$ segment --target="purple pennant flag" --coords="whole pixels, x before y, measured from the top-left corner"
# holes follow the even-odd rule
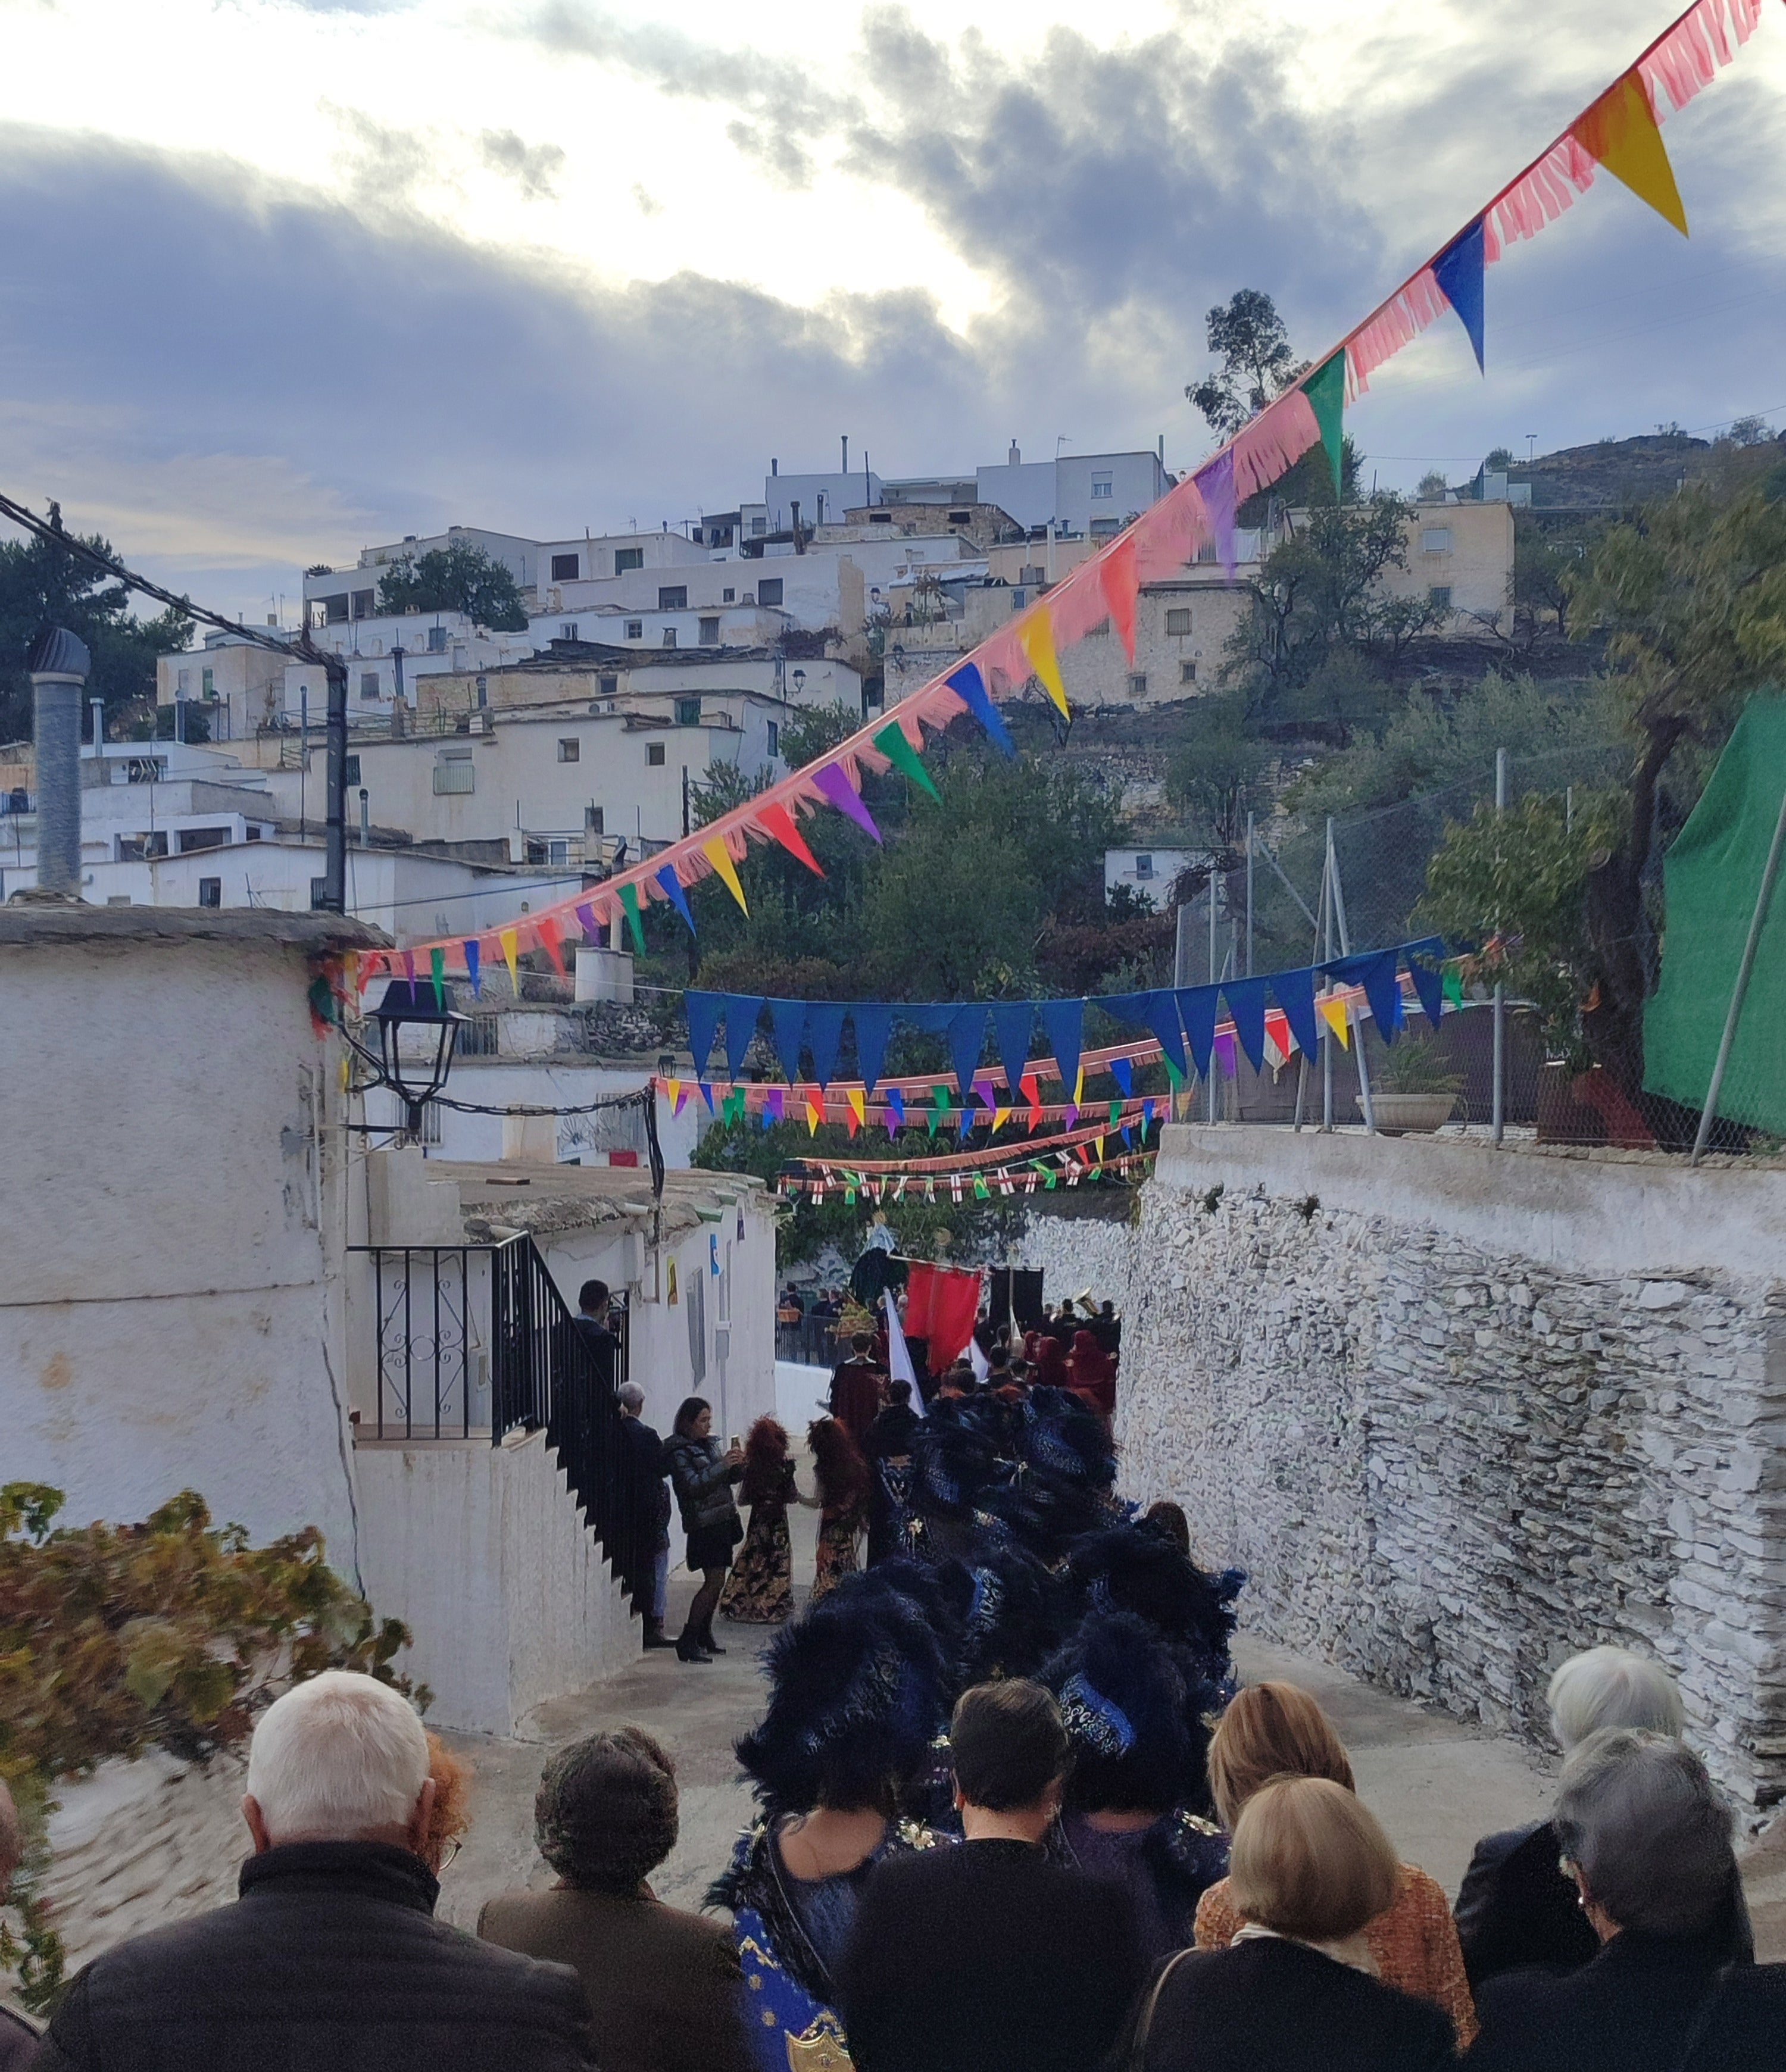
[[[768,1088],[766,1096],[765,1110],[777,1122],[783,1120],[784,1114],[784,1092],[779,1086]]]
[[[1218,557],[1231,580],[1235,567],[1234,535],[1236,504],[1233,450],[1227,448],[1194,477],[1214,530]]]
[[[1236,1046],[1233,1032],[1224,1030],[1217,1034],[1214,1045],[1215,1054],[1223,1071],[1231,1079],[1235,1076],[1237,1066]]]
[[[813,774],[813,782],[830,804],[854,820],[879,844],[882,841],[881,832],[840,765],[825,765]]]

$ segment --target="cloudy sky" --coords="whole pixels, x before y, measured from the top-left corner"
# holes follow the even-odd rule
[[[1204,312],[1243,285],[1270,291],[1308,355],[1340,335],[1557,132],[1671,17],[1672,0],[1136,0],[1118,10],[1056,0],[766,0],[611,10],[598,0],[0,0],[0,487],[106,531],[121,550],[222,608],[263,615],[310,561],[347,561],[366,543],[462,521],[542,536],[677,520],[749,497],[773,454],[791,471],[833,467],[842,432],[886,475],[970,468],[1019,441],[1029,457],[1152,445],[1183,467],[1209,444],[1182,390],[1204,371]],[[1786,310],[1786,14],[1771,7],[1747,51],[1665,131],[1694,234],[1687,243],[1609,179],[1488,275],[1488,378],[1479,379],[1459,327],[1437,327],[1379,375],[1351,424],[1381,480],[1408,487],[1430,464],[1467,475],[1491,444],[1549,448],[1677,421],[1690,430],[1786,409],[1779,339]]]

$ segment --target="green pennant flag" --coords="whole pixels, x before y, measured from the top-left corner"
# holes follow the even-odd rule
[[[641,956],[646,953],[638,891],[636,885],[623,882],[618,889],[619,895],[625,911],[637,952]]]
[[[973,1193],[976,1198],[982,1199],[990,1198],[990,1190],[983,1179],[976,1178],[973,1184]]]
[[[854,1205],[857,1199],[857,1192],[855,1189],[851,1188],[846,1190],[845,1198],[846,1205]]]
[[[444,948],[436,946],[430,951],[430,975],[437,1009],[444,1013]]]
[[[1113,1099],[1109,1102],[1108,1118],[1109,1126],[1114,1128],[1119,1125],[1121,1105],[1120,1100]]]
[[[874,746],[903,773],[940,804],[940,796],[919,754],[907,740],[901,725],[895,720],[888,723],[873,737]]]
[[[1043,1171],[1043,1186],[1045,1190],[1054,1190],[1057,1184],[1056,1172],[1050,1167]]]
[[[1163,1050],[1162,1061],[1165,1067],[1171,1091],[1175,1095],[1184,1083],[1184,1075],[1176,1067],[1171,1057]]]
[[[1345,384],[1345,354],[1343,348],[1331,356],[1303,384],[1303,391],[1314,411],[1330,463],[1336,495],[1341,492],[1343,424]]]
[[[1443,967],[1442,973],[1442,997],[1460,1008],[1463,1002],[1463,980],[1461,966],[1456,964],[1447,964]]]

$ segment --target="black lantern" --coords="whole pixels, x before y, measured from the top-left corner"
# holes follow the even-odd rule
[[[375,1012],[379,1033],[381,1079],[405,1104],[405,1131],[414,1141],[421,1138],[425,1106],[444,1087],[451,1072],[459,1027],[465,1018],[454,1011],[451,992],[442,985],[438,993],[432,983],[393,980]],[[426,1032],[424,1042],[405,1048],[402,1035],[406,1028]]]

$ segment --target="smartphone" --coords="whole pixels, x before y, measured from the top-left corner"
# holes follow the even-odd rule
[[[728,1440],[728,1449],[741,1450],[743,1441],[738,1435],[731,1435]]]

